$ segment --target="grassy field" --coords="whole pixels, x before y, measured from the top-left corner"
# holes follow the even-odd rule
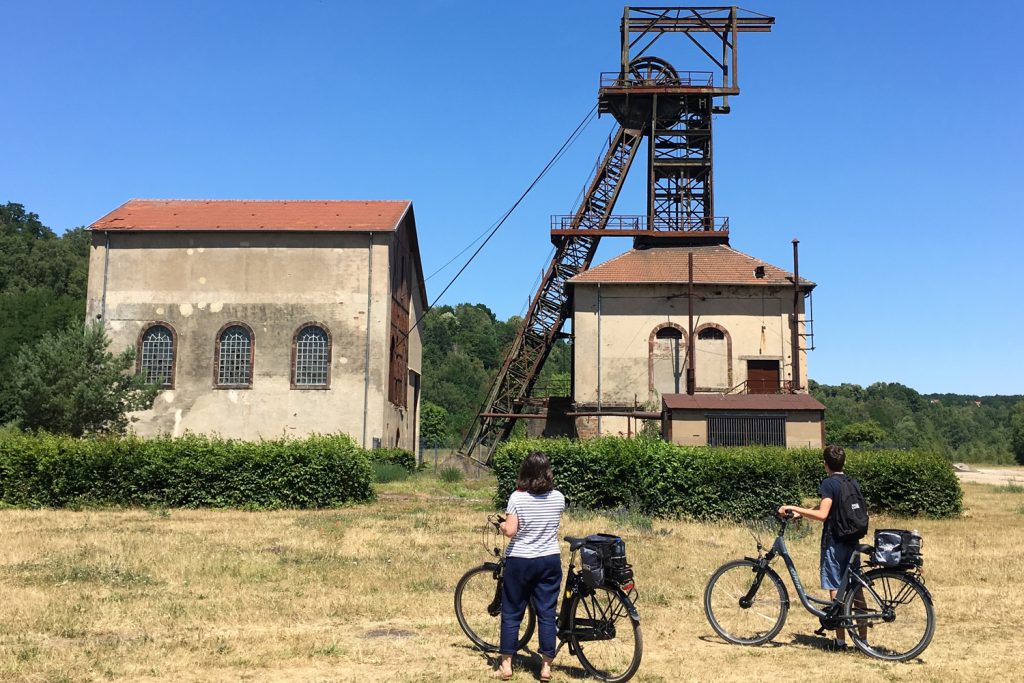
[[[237,512],[200,510],[0,511],[0,681],[475,681],[487,678],[489,658],[471,648],[452,615],[452,590],[462,572],[485,559],[478,530],[490,506],[493,482],[486,479],[442,483],[427,473],[381,486],[376,504],[330,511]],[[928,681],[1021,680],[1024,676],[1019,650],[1024,638],[1024,616],[1017,588],[1024,565],[1024,487],[966,484],[966,516],[950,521],[873,519],[873,524],[919,528],[925,539],[926,579],[935,601],[938,623],[935,639],[918,661],[888,665],[855,653],[830,653],[813,633],[818,622],[796,605],[775,644],[757,648],[732,647],[714,636],[701,611],[701,595],[708,576],[722,561],[754,552],[750,535],[738,526],[588,515],[568,516],[563,533],[616,532],[625,537],[637,574],[645,642],[644,660],[636,681],[716,680],[921,680]],[[816,585],[818,528],[790,544],[806,584]],[[555,681],[580,675],[577,662],[564,651],[556,661]],[[520,657],[517,680],[535,680],[536,658]]]

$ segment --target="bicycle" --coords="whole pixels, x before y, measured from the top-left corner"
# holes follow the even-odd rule
[[[557,640],[556,655],[565,644],[588,673],[598,679],[610,683],[623,683],[633,677],[639,667],[642,656],[642,637],[639,614],[635,606],[638,593],[632,581],[622,586],[609,581],[592,589],[584,582],[582,572],[576,570],[576,558],[587,539],[566,536],[564,540],[568,543],[571,554],[556,625]],[[503,547],[493,546],[485,540],[485,546],[497,561],[489,561],[466,572],[457,583],[454,598],[456,615],[461,628],[475,645],[485,652],[496,652],[499,648],[501,597],[505,560]],[[536,628],[536,616],[532,604],[527,604],[516,649],[524,649]],[[497,515],[488,515],[488,524],[500,535],[498,526],[504,519]],[[491,530],[485,525],[485,534]]]
[[[793,515],[777,517],[779,526],[776,538],[766,555],[759,537],[755,534],[758,558],[747,557],[725,563],[711,576],[704,593],[704,612],[714,631],[728,642],[743,645],[761,645],[771,640],[781,631],[789,610],[789,594],[781,578],[769,565],[777,557],[782,556],[803,608],[820,619],[821,627],[816,633],[823,636],[825,629],[845,628],[858,649],[870,656],[887,661],[905,661],[920,655],[931,642],[935,626],[932,598],[917,567],[876,567],[864,572],[857,561],[859,554],[872,554],[874,546],[859,544],[848,562],[834,600],[820,600],[806,593],[785,543],[786,528]]]

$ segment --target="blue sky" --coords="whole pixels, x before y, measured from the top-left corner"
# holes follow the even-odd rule
[[[20,2],[0,1],[4,38],[0,72],[6,95],[0,111],[0,200],[22,203],[57,231],[89,223],[130,198],[409,198],[415,205],[426,273],[432,273],[495,221],[511,204],[595,102],[599,72],[617,69],[620,2],[415,2],[382,4],[327,2]],[[924,392],[1024,393],[1021,204],[1024,104],[1021,57],[1011,30],[1024,19],[1021,3],[988,4],[983,12],[961,2],[897,6],[883,2],[833,3],[747,3],[745,7],[777,16],[774,33],[741,35],[739,71],[742,93],[715,123],[716,207],[731,219],[733,247],[789,269],[792,237],[801,239],[801,273],[819,283],[814,302],[817,349],[809,357],[811,376],[824,383],[898,381]],[[441,302],[485,302],[501,318],[521,312],[549,255],[549,215],[568,213],[614,123],[608,116],[593,122]],[[633,176],[616,210],[620,213],[643,213],[642,179]],[[704,69],[702,55],[692,50],[670,56],[678,69]],[[625,239],[606,239],[597,258],[602,260],[629,247]],[[428,281],[428,292],[438,293],[458,263]]]

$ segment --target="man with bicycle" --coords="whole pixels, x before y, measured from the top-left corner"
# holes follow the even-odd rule
[[[821,587],[828,590],[833,601],[841,583],[845,569],[856,552],[857,545],[867,526],[867,511],[858,482],[843,473],[846,457],[844,448],[834,445],[827,445],[823,452],[824,465],[827,475],[819,487],[820,502],[816,508],[805,508],[794,505],[783,505],[777,510],[780,515],[791,513],[795,516],[823,522],[821,541],[820,567]],[[839,501],[863,515],[863,531],[859,535],[844,535],[838,532],[837,516],[842,512]],[[845,629],[837,627],[833,650],[846,650]],[[859,555],[853,561],[859,563]],[[847,502],[848,497],[855,502]]]

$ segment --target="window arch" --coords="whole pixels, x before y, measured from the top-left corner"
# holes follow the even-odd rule
[[[674,323],[664,323],[657,326],[651,333],[649,339],[649,391],[651,395],[677,394],[685,392],[686,334],[681,327]]]
[[[695,373],[698,390],[721,391],[733,388],[733,365],[731,336],[727,329],[716,323],[704,323],[695,329]]]
[[[254,336],[251,328],[243,322],[231,322],[222,327],[218,333],[215,354],[216,386],[222,388],[252,388],[254,350]]]
[[[161,321],[148,324],[142,331],[139,337],[137,352],[137,372],[143,375],[146,383],[157,385],[163,388],[172,389],[174,385],[174,374],[176,363],[176,334],[171,324]]]
[[[725,340],[725,333],[720,329],[713,327],[707,327],[699,332],[697,336],[698,340],[705,340],[710,341],[719,340],[717,341]]]
[[[309,322],[300,327],[293,338],[292,351],[292,389],[328,389],[330,382],[330,370],[332,350],[331,337],[325,326],[315,322]]]

